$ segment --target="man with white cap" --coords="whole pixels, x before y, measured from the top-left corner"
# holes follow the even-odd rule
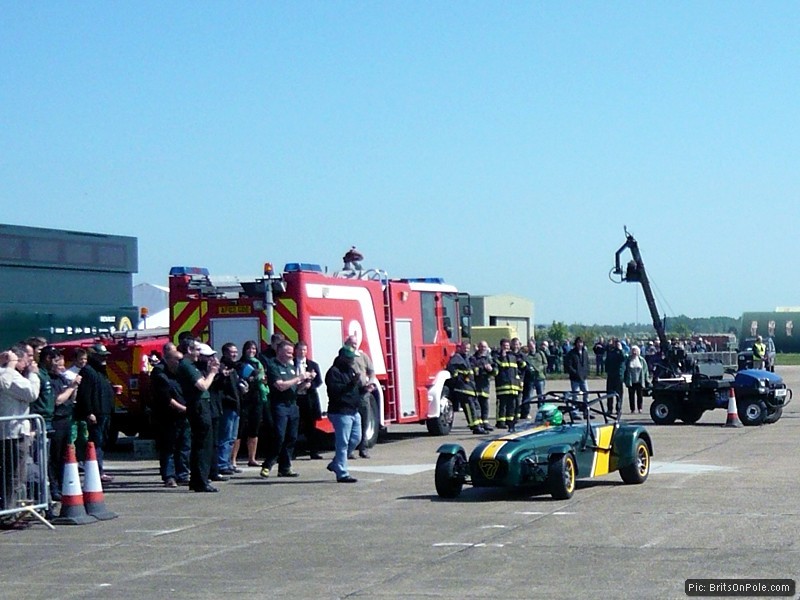
[[[211,429],[212,418],[211,411],[211,400],[209,390],[219,369],[219,361],[213,357],[213,349],[208,362],[208,369],[205,375],[196,366],[202,351],[208,353],[210,347],[187,337],[182,341],[179,349],[185,355],[179,364],[176,376],[181,386],[187,405],[187,415],[190,423],[192,439],[190,458],[190,489],[196,492],[217,492],[218,489],[210,485],[210,472],[213,453],[213,439]]]

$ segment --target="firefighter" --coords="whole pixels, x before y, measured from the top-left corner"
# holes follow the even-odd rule
[[[470,362],[469,354],[471,347],[470,342],[460,342],[457,347],[456,351],[448,362],[447,369],[451,376],[449,385],[454,401],[463,407],[468,426],[474,434],[483,434],[487,431],[483,428],[477,397],[474,372]]]
[[[510,339],[503,338],[500,343],[500,350],[494,358],[495,373],[495,390],[497,398],[497,408],[496,427],[514,431],[516,422],[516,416],[519,404],[518,400],[520,389],[519,365],[516,354],[512,352]]]
[[[522,345],[520,340],[517,336],[511,339],[511,352],[515,355],[518,368],[516,380],[516,386],[518,390],[515,413],[515,421],[520,419],[521,415],[523,385],[523,381],[526,365],[524,356],[522,350]]]
[[[480,408],[480,425],[487,433],[494,429],[489,422],[489,400],[491,379],[495,372],[490,350],[488,343],[483,339],[478,345],[476,352],[469,360],[474,372],[476,393],[477,402]]]

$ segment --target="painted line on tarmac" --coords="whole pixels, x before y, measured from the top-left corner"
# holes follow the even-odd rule
[[[547,515],[564,516],[569,515],[573,515],[577,514],[576,512],[558,511],[553,512],[535,511],[518,511],[514,514],[527,515],[538,516]]]
[[[493,543],[489,544],[483,543],[473,543],[451,542],[443,542],[441,543],[434,543],[432,547],[451,547],[455,546],[460,547],[470,547],[481,548],[486,547],[499,548],[504,547],[504,544]]]
[[[664,462],[664,463],[653,461],[651,465],[651,474],[698,474],[716,472],[725,472],[736,471],[737,469],[733,467],[724,466],[673,462]]]
[[[125,530],[124,533],[131,534],[148,534],[153,537],[157,537],[183,531],[194,528],[198,525],[193,524],[183,527],[165,530]]]
[[[348,464],[348,471],[354,471],[368,473],[375,473],[395,475],[413,475],[427,471],[431,471],[435,469],[435,464],[399,465],[365,466],[357,466],[350,462]]]

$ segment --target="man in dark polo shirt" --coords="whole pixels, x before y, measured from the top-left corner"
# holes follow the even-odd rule
[[[272,466],[278,462],[278,477],[295,477],[299,476],[292,468],[291,460],[298,435],[299,411],[296,400],[298,387],[308,379],[313,379],[313,374],[298,375],[294,365],[294,350],[291,342],[283,341],[278,345],[276,358],[267,363],[267,376],[274,427],[273,443],[270,454],[262,465],[260,475],[265,478],[269,477]]]
[[[210,485],[209,479],[213,452],[213,438],[211,428],[211,400],[209,390],[219,369],[219,361],[209,359],[207,375],[203,374],[196,366],[200,353],[200,346],[192,339],[186,339],[181,344],[180,350],[184,353],[184,358],[179,362],[176,377],[181,386],[186,404],[186,412],[191,428],[190,475],[190,489],[196,492],[217,492],[218,489]]]

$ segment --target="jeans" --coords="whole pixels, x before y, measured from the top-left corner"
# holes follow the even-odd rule
[[[329,412],[327,416],[334,428],[335,448],[335,455],[329,466],[335,472],[337,479],[341,479],[349,475],[347,467],[347,458],[348,454],[354,452],[361,440],[361,415],[357,412],[353,415],[342,414]]]
[[[291,461],[298,436],[299,422],[299,409],[297,404],[275,403],[272,407],[273,428],[274,436],[271,454],[264,462],[262,467],[271,468],[277,461],[279,472],[289,472],[292,466]]]
[[[217,464],[219,470],[230,470],[233,468],[232,457],[232,450],[234,443],[237,438],[240,417],[237,411],[233,408],[225,407],[219,421],[219,428],[217,452]]]

